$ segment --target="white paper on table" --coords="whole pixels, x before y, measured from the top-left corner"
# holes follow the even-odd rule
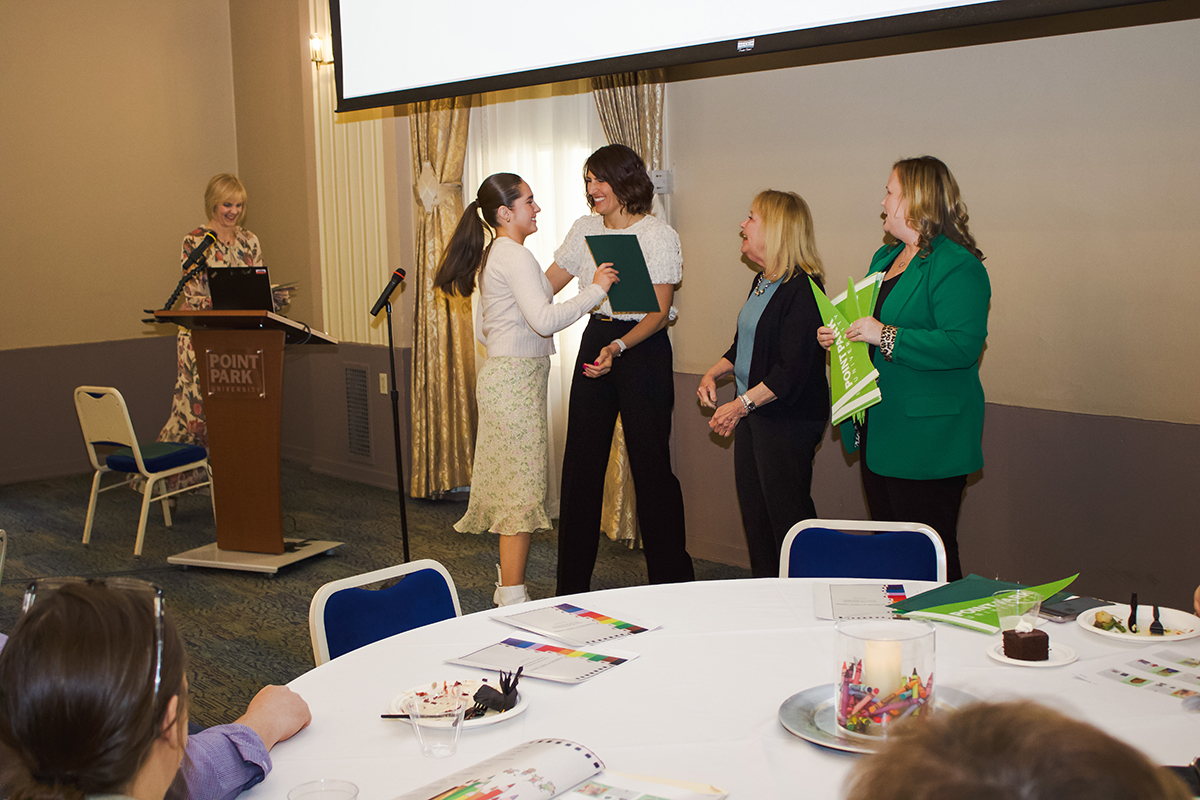
[[[894,611],[888,607],[890,603],[907,597],[909,593],[902,583],[894,582],[839,584],[824,582],[814,582],[813,587],[814,614],[819,619],[831,620],[842,619],[891,619],[896,616]]]
[[[607,615],[567,603],[562,603],[517,613],[493,617],[493,619],[536,634],[577,646],[585,646],[647,632],[661,628],[659,624],[629,619],[617,619]]]
[[[727,797],[726,793],[715,787],[700,784],[605,771],[574,787],[564,798],[586,797],[595,800],[721,800]]]
[[[457,789],[470,789],[478,795],[488,795],[494,792],[513,800],[548,800],[602,771],[606,765],[586,748],[573,742],[561,739],[540,739],[524,743],[397,797],[393,800],[431,800]]]
[[[608,650],[605,654],[585,652],[555,644],[548,644],[513,638],[509,638],[457,658],[446,659],[448,663],[460,664],[494,671],[515,672],[519,667],[523,668],[522,677],[538,678],[565,683],[580,683],[626,662],[637,658],[638,654]]]
[[[1097,685],[1123,685],[1148,694],[1161,695],[1165,698],[1180,701],[1200,695],[1200,654],[1186,644],[1181,648],[1169,642],[1162,642],[1136,650],[1122,652],[1100,659],[1091,659],[1075,671],[1075,677]]]

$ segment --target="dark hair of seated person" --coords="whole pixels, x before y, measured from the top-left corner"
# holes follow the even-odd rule
[[[982,703],[913,720],[897,728],[878,752],[864,759],[847,780],[846,800],[1186,800],[1192,796],[1174,775],[1150,762],[1142,753],[1095,727],[1033,702]]]
[[[19,621],[0,655],[0,741],[6,750],[7,800],[81,800],[89,795],[126,793],[148,764],[154,744],[170,735],[181,757],[186,737],[185,653],[179,636],[169,617],[163,617],[161,684],[155,698],[154,678],[157,655],[157,623],[152,594],[83,583],[66,585],[34,603]],[[175,697],[174,717],[167,716]]]

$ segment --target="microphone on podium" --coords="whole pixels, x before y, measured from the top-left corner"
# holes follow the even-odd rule
[[[371,316],[377,316],[382,309],[387,303],[391,295],[399,285],[405,279],[405,271],[401,268],[397,268],[392,274],[387,285],[370,311]]]
[[[205,253],[209,247],[217,241],[217,235],[212,231],[204,228],[204,234],[202,240],[189,254],[183,265],[182,269],[186,272],[191,267],[201,263]]]

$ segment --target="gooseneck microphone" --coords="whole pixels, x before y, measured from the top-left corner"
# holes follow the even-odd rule
[[[203,238],[199,243],[189,254],[182,267],[185,272],[191,267],[201,263],[208,248],[217,241],[217,235],[212,231],[205,228]]]
[[[196,247],[190,252],[182,265],[183,274],[170,298],[162,308],[171,309],[187,282],[198,272],[207,267],[204,257],[205,252],[217,241],[217,235],[211,229],[203,229],[203,237]],[[153,317],[141,321],[151,323],[156,321]],[[146,313],[154,313],[154,312],[146,308]]]
[[[392,274],[387,285],[370,311],[371,316],[377,316],[389,300],[389,298],[405,277],[405,271],[401,268],[397,268]]]

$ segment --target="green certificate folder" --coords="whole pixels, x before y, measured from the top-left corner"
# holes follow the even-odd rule
[[[608,293],[608,298],[614,313],[630,314],[656,312],[660,310],[658,301],[638,239],[632,234],[586,235],[586,240],[596,265],[611,262],[619,274],[619,281],[613,284]]]

